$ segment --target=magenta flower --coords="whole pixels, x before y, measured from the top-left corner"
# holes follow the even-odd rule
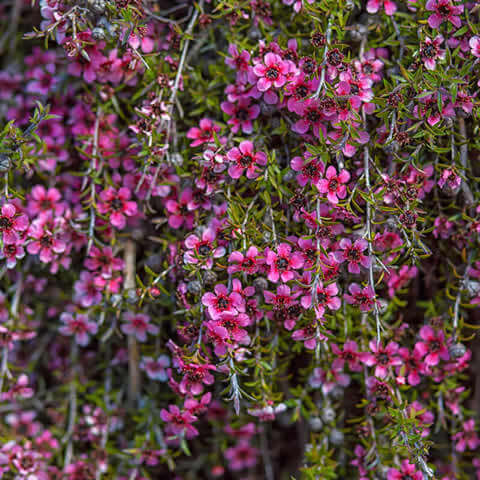
[[[375,296],[373,290],[369,284],[362,289],[357,283],[352,283],[349,287],[350,294],[345,294],[344,297],[347,302],[352,305],[359,307],[361,311],[368,311],[372,309],[375,304]]]
[[[469,40],[469,44],[471,51],[472,55],[478,58],[480,58],[480,37],[476,36],[474,36]]]
[[[99,248],[93,245],[89,253],[89,257],[84,262],[85,267],[91,271],[97,271],[104,277],[112,277],[113,272],[120,271],[124,268],[124,262],[122,258],[115,257],[111,247],[107,247]]]
[[[173,437],[184,436],[188,439],[192,438],[198,435],[198,431],[191,425],[198,418],[191,414],[191,412],[187,410],[182,411],[175,405],[169,405],[168,410],[164,409],[161,410],[160,415],[161,419],[168,424],[166,427],[166,432]]]
[[[127,335],[131,335],[136,337],[138,341],[143,342],[147,341],[147,333],[154,335],[158,334],[159,329],[156,325],[150,324],[150,317],[145,314],[135,314],[131,312],[126,312],[123,318],[124,322],[121,327],[121,331]]]
[[[214,134],[220,132],[220,128],[218,125],[214,124],[212,120],[208,118],[202,118],[199,123],[199,127],[192,127],[186,134],[187,138],[194,140],[190,144],[191,147],[195,147],[201,145],[205,143],[211,143],[215,141]]]
[[[421,382],[420,373],[423,371],[422,358],[414,349],[411,353],[407,347],[399,348],[398,353],[402,360],[402,364],[396,368],[397,379],[397,383],[401,384],[405,384],[405,377],[409,385],[416,386]]]
[[[258,78],[257,85],[258,91],[265,92],[273,87],[278,88],[282,87],[286,83],[288,75],[294,66],[290,61],[282,59],[279,55],[269,52],[264,57],[264,64],[259,63],[252,68],[254,73]]]
[[[72,314],[67,312],[61,313],[60,319],[65,325],[59,328],[60,333],[67,336],[74,336],[76,343],[82,346],[88,345],[90,339],[89,335],[93,335],[97,333],[98,327],[96,323],[88,319],[87,315],[81,314]]]
[[[327,195],[327,199],[333,204],[337,204],[339,199],[345,199],[347,191],[345,185],[350,179],[350,175],[347,170],[343,170],[337,175],[335,167],[329,166],[326,171],[325,178],[318,181],[317,187],[320,192]]]
[[[255,152],[253,143],[247,140],[240,143],[239,147],[234,147],[227,152],[227,157],[232,163],[228,169],[228,173],[232,178],[236,179],[240,178],[244,171],[247,170],[246,176],[250,179],[258,177],[258,166],[265,166],[267,163],[267,157],[265,153],[261,152]]]
[[[259,453],[257,449],[250,446],[247,440],[241,440],[235,447],[231,447],[226,449],[224,454],[229,463],[229,468],[233,471],[237,471],[245,469],[254,467],[257,463],[257,458]]]
[[[153,380],[158,380],[164,382],[168,380],[167,370],[170,365],[170,358],[166,355],[160,355],[156,360],[151,357],[143,357],[139,367],[144,370],[149,378]]]
[[[423,480],[424,477],[421,471],[417,471],[415,465],[409,463],[408,459],[404,459],[401,464],[401,469],[399,470],[395,468],[390,468],[387,475],[387,480],[403,480],[407,479],[416,480]]]
[[[237,71],[237,77],[239,81],[243,82],[247,80],[247,73],[249,68],[250,54],[247,50],[242,50],[242,52],[239,52],[238,47],[234,44],[229,44],[228,51],[231,57],[225,57],[225,64],[231,68]]]
[[[206,228],[202,234],[201,239],[196,235],[189,235],[185,241],[185,246],[189,249],[185,253],[184,258],[187,263],[193,264],[204,263],[205,268],[210,269],[213,267],[213,259],[224,257],[226,251],[224,246],[216,247],[214,243],[216,239],[216,234],[214,230],[210,228]]]
[[[260,107],[255,104],[250,106],[251,100],[247,97],[241,97],[236,104],[226,101],[221,103],[221,110],[231,117],[227,122],[231,127],[231,131],[236,134],[241,129],[246,134],[251,134],[253,131],[253,124],[252,120],[256,119],[260,113]]]
[[[414,353],[423,357],[426,365],[429,367],[437,365],[440,361],[440,359],[445,360],[449,360],[449,355],[448,350],[445,344],[445,337],[443,331],[435,331],[430,325],[424,325],[420,330],[420,336],[422,340],[416,343],[414,347]]]
[[[374,14],[378,12],[381,6],[383,5],[386,15],[391,16],[396,12],[397,8],[396,4],[390,0],[369,0],[367,4],[367,9],[368,13]]]
[[[425,66],[428,70],[434,70],[436,66],[436,60],[441,59],[442,61],[445,57],[445,50],[440,49],[440,45],[442,44],[444,39],[441,35],[437,35],[433,40],[428,37],[425,38],[420,47],[420,54]]]
[[[67,246],[60,233],[55,232],[55,227],[48,217],[39,217],[29,226],[28,235],[33,239],[27,246],[28,253],[33,254],[39,254],[40,261],[44,263],[52,262],[56,254],[61,254],[66,250]]]
[[[34,394],[34,390],[29,386],[29,382],[27,374],[21,374],[18,378],[16,382],[8,391],[1,394],[1,398],[3,401],[7,400],[11,401],[16,399],[21,398],[25,399],[32,398]]]
[[[339,246],[341,250],[334,252],[335,258],[340,263],[347,261],[348,265],[347,268],[350,273],[360,274],[360,264],[365,268],[370,268],[371,258],[363,253],[368,247],[368,243],[365,239],[361,238],[358,239],[352,244],[351,240],[347,238],[342,238],[339,243]]]
[[[360,359],[362,358],[362,353],[358,351],[358,346],[356,342],[352,340],[348,340],[344,343],[342,351],[335,343],[331,343],[330,346],[333,353],[337,358],[332,362],[332,368],[339,370],[343,370],[345,362],[347,362],[350,370],[353,372],[357,372],[361,371],[362,367],[360,363]]]
[[[402,363],[401,359],[397,356],[398,350],[398,344],[392,341],[388,343],[386,347],[377,344],[377,340],[371,340],[369,343],[370,350],[374,353],[361,353],[361,361],[368,366],[375,366],[375,376],[382,379],[387,376],[389,367],[397,366]]]
[[[325,166],[323,161],[306,151],[303,156],[303,158],[298,156],[292,159],[290,165],[293,170],[300,173],[296,176],[298,184],[303,187],[309,183],[316,186],[325,171]]]
[[[178,201],[170,199],[166,201],[165,207],[169,214],[168,221],[171,228],[178,229],[183,225],[189,230],[193,225],[194,215],[192,211],[194,210],[193,199],[193,194],[191,188],[185,188],[181,193]]]
[[[111,187],[109,187],[100,193],[100,201],[97,206],[98,210],[101,214],[108,215],[112,225],[120,229],[126,228],[126,216],[130,217],[137,214],[137,205],[135,201],[130,201],[131,195],[130,191],[126,188],[122,187],[117,190]]]
[[[292,339],[296,341],[303,341],[306,349],[312,350],[316,348],[317,342],[317,327],[315,323],[311,323],[301,329],[297,330],[292,333]],[[322,340],[326,339],[325,335],[320,337],[321,341]]]
[[[102,298],[102,294],[98,289],[95,284],[95,276],[89,272],[83,270],[80,274],[80,278],[75,282],[74,287],[74,297],[75,301],[79,303],[83,307],[87,308],[93,305],[97,305],[101,302]]]
[[[232,274],[238,272],[244,272],[251,275],[257,272],[262,261],[259,256],[259,251],[257,247],[251,245],[248,249],[245,255],[238,251],[235,251],[230,254],[228,258],[229,265],[227,269],[228,274]]]
[[[463,431],[457,433],[452,437],[456,442],[455,448],[457,452],[463,452],[467,449],[471,450],[475,450],[480,444],[480,440],[476,432],[475,423],[475,419],[469,419],[463,423]]]
[[[444,22],[448,21],[457,28],[460,28],[462,24],[461,20],[459,16],[464,10],[464,5],[454,5],[451,0],[428,0],[426,4],[426,9],[435,12],[428,19],[428,23],[431,28],[436,29]]]
[[[303,267],[304,261],[300,252],[296,252],[292,253],[292,247],[286,243],[281,243],[277,248],[277,254],[272,250],[268,249],[266,257],[266,264],[269,266],[268,279],[275,283],[280,279],[284,282],[286,282],[293,279],[295,275],[294,270]]]
[[[180,359],[180,366],[184,375],[180,384],[179,385],[179,389],[182,394],[186,394],[189,393],[193,395],[200,395],[203,391],[203,384],[208,385],[212,385],[214,382],[214,378],[210,371],[215,371],[216,369],[215,365],[205,364],[193,364],[195,363],[185,364]]]
[[[54,188],[50,188],[47,190],[43,185],[35,185],[32,189],[29,197],[28,208],[29,213],[35,215],[41,212],[53,212],[57,215],[61,215],[65,209],[65,205],[61,200],[62,196],[58,189]]]
[[[222,314],[226,314],[235,315],[239,313],[243,313],[245,309],[244,301],[241,295],[237,292],[233,292],[229,293],[226,286],[222,284],[217,284],[214,288],[215,293],[209,292],[205,293],[202,297],[202,304],[207,307],[208,312],[213,320],[220,319]]]
[[[223,327],[226,331],[229,339],[233,342],[237,342],[243,344],[248,344],[250,340],[248,333],[243,327],[247,326],[251,324],[251,319],[247,314],[241,313],[237,315],[233,315],[225,313],[223,313],[220,319],[213,321],[219,326]]]
[[[5,243],[3,247],[0,251],[0,259],[6,258],[6,265],[8,269],[12,269],[17,265],[17,260],[22,259],[25,255],[25,251],[22,245],[13,243],[9,244]]]
[[[3,241],[7,244],[14,244],[18,242],[20,238],[19,234],[25,231],[28,226],[28,217],[24,214],[17,214],[17,209],[13,204],[7,203],[2,206],[0,218],[0,231],[3,235]]]
[[[306,309],[310,308],[312,304],[312,297],[315,296],[315,301],[314,305],[317,318],[322,318],[327,307],[331,310],[335,311],[339,309],[341,305],[341,299],[337,296],[339,291],[336,283],[331,283],[325,286],[322,281],[318,281],[316,287],[316,293],[310,292],[309,294],[302,297],[301,302],[302,307]]]

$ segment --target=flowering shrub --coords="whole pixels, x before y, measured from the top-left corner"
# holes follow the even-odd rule
[[[478,342],[480,291],[480,219],[479,162],[480,10],[478,2],[454,0],[42,0],[6,1],[0,4],[0,118],[0,248],[0,477],[16,479],[249,479],[480,479],[480,380]]]

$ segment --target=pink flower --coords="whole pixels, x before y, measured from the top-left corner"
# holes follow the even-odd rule
[[[475,450],[480,444],[480,440],[476,433],[475,422],[474,418],[463,422],[463,431],[456,433],[452,438],[457,442],[455,448],[457,452],[464,452],[467,448],[470,450]]]
[[[420,336],[422,340],[416,343],[414,347],[414,353],[423,357],[425,356],[424,362],[428,367],[437,365],[440,361],[440,359],[445,360],[449,360],[449,355],[448,350],[445,344],[445,337],[443,331],[435,331],[430,325],[424,325],[420,330]]]
[[[408,478],[412,480],[423,480],[424,477],[421,471],[417,471],[415,465],[409,463],[408,459],[404,459],[401,464],[401,470],[396,469],[394,468],[390,468],[387,475],[387,480],[404,480]]]
[[[32,398],[34,394],[34,390],[29,386],[29,382],[27,374],[21,374],[18,378],[16,382],[8,391],[1,394],[1,398],[3,401],[8,400],[10,401],[15,400],[19,397],[25,399]]]
[[[345,199],[347,191],[345,185],[350,179],[350,175],[347,170],[343,170],[337,175],[335,167],[329,166],[326,171],[325,179],[321,179],[317,184],[318,190],[322,193],[327,194],[327,199],[333,204],[337,204],[339,199]]]
[[[143,357],[139,367],[144,370],[149,378],[153,380],[158,380],[164,382],[168,380],[167,368],[170,366],[170,358],[166,355],[160,355],[156,360],[151,357]]]
[[[292,335],[292,339],[296,341],[303,341],[305,348],[312,350],[316,348],[317,342],[317,336],[319,340],[324,340],[327,338],[322,335],[317,335],[317,327],[316,323],[311,323],[301,329],[294,331]]]
[[[224,328],[227,333],[228,338],[233,342],[236,342],[244,344],[247,344],[251,341],[246,330],[242,328],[251,324],[250,317],[246,314],[242,313],[235,315],[227,313],[222,313],[220,318],[214,321],[216,325]]]
[[[358,239],[352,244],[351,240],[347,238],[342,238],[339,243],[339,246],[341,250],[334,252],[335,258],[337,261],[342,263],[347,260],[348,266],[348,272],[356,274],[360,273],[360,269],[359,265],[361,265],[365,268],[370,268],[371,258],[363,253],[368,247],[368,243],[365,239],[361,238]]]
[[[22,245],[13,243],[9,244],[5,243],[3,247],[0,251],[0,258],[6,258],[6,265],[8,269],[12,269],[17,265],[17,260],[22,259],[25,255],[25,251]]]
[[[226,314],[235,315],[239,313],[244,313],[245,309],[244,301],[241,295],[236,292],[229,293],[226,286],[222,284],[217,284],[214,288],[215,293],[209,292],[205,293],[202,297],[202,304],[206,306],[210,315],[213,320],[220,319],[222,314]]]
[[[233,471],[237,471],[242,470],[246,468],[252,468],[257,464],[258,450],[254,448],[249,445],[248,441],[242,439],[235,447],[231,447],[225,450],[224,456],[229,462],[229,468]]]
[[[302,297],[301,302],[302,307],[306,309],[310,308],[312,304],[312,297],[315,299],[314,304],[316,315],[319,319],[323,317],[326,306],[331,310],[335,311],[339,309],[341,305],[341,300],[337,295],[339,291],[336,283],[331,283],[325,286],[320,279],[315,287],[316,291]]]
[[[150,324],[150,317],[145,314],[134,314],[130,312],[126,312],[123,318],[124,322],[121,327],[121,331],[127,335],[132,335],[136,337],[138,341],[143,342],[147,341],[147,332],[154,335],[158,334],[159,330],[157,326]]]
[[[363,289],[356,283],[352,283],[349,288],[350,295],[345,293],[344,297],[347,303],[354,305],[360,308],[361,311],[368,311],[372,309],[375,304],[375,298],[374,293],[370,285],[365,286]]]
[[[115,257],[111,247],[107,247],[99,248],[93,245],[89,252],[89,256],[84,263],[85,267],[91,271],[97,271],[104,277],[112,277],[113,272],[120,271],[124,268],[124,262],[122,258]]]
[[[17,209],[13,204],[7,203],[2,206],[0,218],[0,231],[3,235],[3,241],[7,244],[14,244],[18,242],[20,238],[19,233],[24,232],[28,226],[28,217],[24,214],[17,214]]]
[[[221,109],[228,115],[232,117],[227,122],[231,127],[231,131],[237,134],[241,127],[244,134],[251,134],[253,131],[253,125],[252,120],[256,119],[260,113],[260,108],[257,104],[250,105],[251,100],[247,97],[243,97],[238,100],[237,104],[231,103],[226,101],[221,103]]]
[[[383,3],[383,6],[387,15],[391,16],[396,12],[397,8],[396,4],[393,1],[389,0],[369,0],[367,4],[367,11],[372,14],[377,13]]]
[[[166,209],[170,215],[168,215],[168,222],[170,227],[176,229],[180,228],[183,224],[188,230],[193,226],[194,216],[193,211],[195,208],[193,204],[193,196],[191,188],[185,188],[181,193],[178,201],[176,200],[167,200],[165,205]]]
[[[88,345],[90,339],[89,336],[97,333],[98,328],[96,323],[89,320],[87,316],[83,314],[75,314],[73,315],[67,312],[61,313],[60,319],[65,325],[59,328],[60,333],[67,336],[74,336],[76,343],[82,346]]]
[[[259,252],[257,247],[251,245],[248,249],[245,255],[238,251],[235,251],[230,254],[228,258],[229,265],[227,269],[228,273],[231,274],[238,272],[244,272],[251,275],[257,272],[261,263],[261,260],[259,256]]]
[[[191,424],[197,420],[197,417],[191,414],[189,410],[180,411],[177,405],[169,405],[168,410],[164,409],[161,410],[160,415],[161,419],[168,424],[166,427],[166,432],[173,437],[185,435],[188,440],[198,435],[198,432]]]
[[[60,201],[62,197],[58,189],[54,188],[45,189],[45,187],[41,185],[37,185],[32,188],[29,198],[28,207],[28,212],[35,215],[41,212],[46,212],[53,211],[57,215],[61,215],[63,212],[65,207],[64,203]]]
[[[258,77],[257,85],[258,91],[265,92],[273,87],[278,88],[282,87],[286,83],[288,75],[294,66],[293,66],[292,62],[283,60],[279,55],[269,52],[264,57],[264,64],[258,63],[253,69],[254,74]]]
[[[337,358],[333,361],[332,365],[333,369],[342,370],[344,367],[345,362],[347,362],[349,367],[352,372],[357,372],[361,371],[362,367],[360,363],[360,359],[362,358],[362,354],[358,350],[358,346],[356,342],[351,340],[348,340],[344,343],[342,351],[335,343],[330,344],[331,349],[333,353]]]
[[[130,217],[137,214],[137,206],[136,202],[130,200],[131,196],[130,192],[126,187],[122,187],[116,191],[113,187],[109,187],[100,193],[100,198],[101,202],[99,202],[97,208],[100,213],[109,216],[112,225],[113,225],[119,229],[125,228],[126,224],[126,216]]]
[[[74,287],[74,299],[83,307],[88,307],[99,304],[102,298],[102,295],[95,283],[95,276],[89,272],[83,270],[80,274],[80,278],[75,282]]]
[[[377,344],[377,340],[371,340],[369,343],[370,350],[374,353],[363,353],[360,360],[368,366],[376,366],[375,371],[375,376],[379,378],[384,378],[387,376],[389,367],[393,366],[397,366],[402,363],[400,358],[395,355],[398,353],[398,344],[394,342],[389,342],[386,347]]]
[[[28,235],[33,239],[27,246],[28,253],[33,254],[39,254],[40,261],[44,263],[51,262],[54,258],[55,254],[63,253],[67,247],[66,243],[59,232],[55,232],[55,226],[59,223],[49,217],[50,216],[39,217],[29,226]]]
[[[445,51],[439,48],[442,43],[444,39],[441,35],[437,35],[433,40],[428,37],[426,37],[424,41],[420,47],[420,54],[425,66],[428,70],[434,70],[436,66],[436,59],[445,59]]]
[[[185,253],[184,258],[187,263],[193,264],[204,263],[204,268],[211,269],[213,265],[213,259],[220,258],[225,255],[225,247],[219,247],[214,245],[216,238],[216,234],[214,230],[210,228],[206,228],[202,234],[201,239],[195,235],[189,235],[185,241],[185,246],[189,249]]]
[[[426,4],[426,9],[435,12],[428,19],[428,23],[431,28],[436,30],[444,21],[450,21],[455,27],[460,28],[462,24],[461,20],[459,16],[464,10],[464,5],[454,5],[451,0],[428,0]]]
[[[232,178],[236,179],[240,178],[244,171],[247,170],[246,176],[250,179],[258,177],[258,166],[265,166],[267,163],[267,157],[265,153],[261,152],[255,152],[253,143],[247,140],[240,143],[239,147],[234,147],[227,152],[227,157],[232,163],[228,169],[228,173]]]
[[[212,385],[214,382],[214,378],[210,371],[215,371],[216,369],[215,365],[203,364],[199,365],[194,363],[186,364],[180,359],[180,366],[184,375],[183,379],[179,385],[180,392],[183,394],[189,393],[193,395],[200,395],[203,391],[203,384],[208,385]]]
[[[266,263],[269,267],[268,278],[271,281],[276,283],[280,279],[284,282],[286,282],[293,279],[295,275],[294,270],[302,267],[304,263],[301,253],[297,252],[292,253],[292,247],[286,243],[281,243],[277,248],[277,253],[269,249],[268,249],[266,257]]]
[[[472,55],[478,58],[480,58],[480,37],[476,36],[473,36],[469,41],[469,47],[470,45]]]
[[[296,176],[298,184],[303,187],[308,183],[315,185],[318,183],[325,170],[325,166],[323,161],[306,151],[302,157],[294,157],[291,161],[290,166],[294,171],[301,172]]]
[[[195,147],[201,145],[205,143],[211,143],[215,141],[214,134],[220,132],[220,128],[218,125],[214,124],[212,120],[208,118],[202,118],[199,123],[199,127],[193,127],[188,130],[186,137],[193,140],[190,144],[191,147]]]
[[[420,374],[423,370],[422,359],[414,349],[411,353],[407,347],[403,347],[398,350],[398,353],[402,360],[402,365],[396,368],[397,379],[397,383],[401,384],[405,384],[405,378],[407,379],[408,383],[413,386],[417,386],[421,382]]]

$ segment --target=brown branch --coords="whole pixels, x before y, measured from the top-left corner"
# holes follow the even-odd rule
[[[128,403],[129,407],[133,407],[138,396],[140,389],[139,353],[138,343],[134,335],[128,335]],[[128,292],[135,289],[136,282],[135,278],[136,264],[136,245],[132,239],[127,239],[125,246],[124,258],[125,260],[125,268],[124,289]]]

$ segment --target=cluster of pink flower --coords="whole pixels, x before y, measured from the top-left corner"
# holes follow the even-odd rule
[[[0,475],[26,480],[71,479],[221,478],[225,475],[248,480],[296,475],[299,463],[307,478],[348,477],[354,470],[362,480],[383,477],[391,480],[431,478],[433,465],[443,480],[480,476],[480,462],[461,463],[480,447],[476,417],[465,406],[469,384],[479,386],[470,369],[473,354],[467,343],[480,299],[480,260],[477,252],[480,221],[476,166],[478,118],[478,63],[480,56],[478,6],[453,0],[408,1],[370,0],[361,8],[354,2],[300,0],[229,2],[173,2],[164,15],[152,0],[95,0],[75,3],[59,0],[40,1],[41,27],[25,37],[56,40],[46,51],[35,45],[17,64],[0,71],[0,115],[7,125],[0,133],[0,164],[5,195],[0,204],[0,256],[6,264],[0,271],[0,398],[9,412],[1,426],[6,440],[0,450]],[[282,444],[291,449],[291,420],[297,422],[301,458],[283,469]],[[12,15],[14,29],[19,28],[18,13],[0,8],[0,19]],[[181,454],[193,451],[199,461],[183,463]],[[435,442],[450,441],[449,460]],[[194,65],[193,56],[205,53],[206,66]],[[210,437],[215,439],[209,452],[200,444]],[[9,27],[0,43],[12,41]],[[384,446],[394,438],[398,452]],[[284,37],[286,31],[299,31],[295,38]],[[425,443],[434,440],[430,459]],[[36,7],[18,4],[22,12]]]

